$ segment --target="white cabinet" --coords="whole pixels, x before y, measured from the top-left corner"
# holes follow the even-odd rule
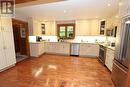
[[[13,33],[12,26],[12,22],[10,18],[1,18],[0,23],[1,21],[0,34],[0,44],[1,42],[0,47],[0,70],[7,68],[15,64],[16,62],[15,52],[14,45]]]
[[[90,35],[90,26],[89,21],[85,20],[79,20],[77,21],[76,22],[76,35]]]
[[[3,36],[1,32],[0,33],[0,70],[5,68],[6,66],[6,61],[4,53],[4,49],[3,40]]]
[[[110,71],[112,71],[113,64],[114,56],[114,50],[107,48],[106,55],[105,65],[107,66]]]
[[[99,35],[99,20],[77,20],[76,23],[76,34],[77,36],[82,35],[80,36],[85,35]]]
[[[36,43],[30,43],[30,56],[34,57],[38,57],[44,53],[45,53],[45,49],[44,42],[38,42]]]
[[[45,45],[45,52],[47,53],[56,54],[69,55],[70,55],[70,43],[66,43],[62,42],[64,43],[60,42],[62,43],[56,42],[46,42]]]
[[[6,55],[5,55],[7,62],[7,66],[11,66],[12,64],[16,63],[16,59],[15,54],[14,44],[13,33],[11,32],[3,32],[4,46],[5,51],[4,49],[4,51]]]
[[[81,43],[80,46],[80,50],[79,55],[81,56],[94,57],[98,57],[99,55],[99,45],[97,44],[93,44],[89,43],[91,44],[87,43]]]
[[[54,21],[46,21],[48,22],[44,22],[45,26],[45,35],[51,36],[56,35],[56,22]]]

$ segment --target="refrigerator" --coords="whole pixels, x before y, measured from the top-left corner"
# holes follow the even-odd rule
[[[116,46],[115,55],[113,66],[112,75],[112,79],[114,83],[116,86],[117,87],[125,87],[126,81],[128,76],[128,72],[130,57],[130,17],[127,17],[123,19],[122,22],[121,27],[119,31],[120,31],[117,36]]]

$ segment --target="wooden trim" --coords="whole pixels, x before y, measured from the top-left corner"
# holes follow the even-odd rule
[[[19,20],[17,19],[12,18],[12,24],[18,23],[19,24],[24,24],[26,29],[26,50],[27,48],[26,52],[28,57],[30,57],[30,50],[29,37],[29,33],[28,22]]]
[[[66,29],[65,34],[65,39],[74,39],[75,37],[75,24],[57,24],[57,36],[60,37],[59,33],[60,29],[60,26],[65,26],[65,31]],[[72,38],[67,38],[67,26],[73,26],[74,28],[74,33]]]

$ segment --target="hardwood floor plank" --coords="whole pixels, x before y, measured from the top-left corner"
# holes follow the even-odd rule
[[[47,55],[47,54],[37,58],[31,58],[19,63],[14,67],[10,69],[0,73],[0,87],[114,87],[113,83],[112,82],[110,73],[103,65],[99,63],[98,59],[94,58],[89,58],[73,57],[65,56],[51,55]]]

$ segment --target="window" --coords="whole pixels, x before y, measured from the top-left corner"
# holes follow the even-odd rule
[[[74,39],[75,35],[75,24],[59,24],[57,25],[58,31],[58,37],[61,39]]]

